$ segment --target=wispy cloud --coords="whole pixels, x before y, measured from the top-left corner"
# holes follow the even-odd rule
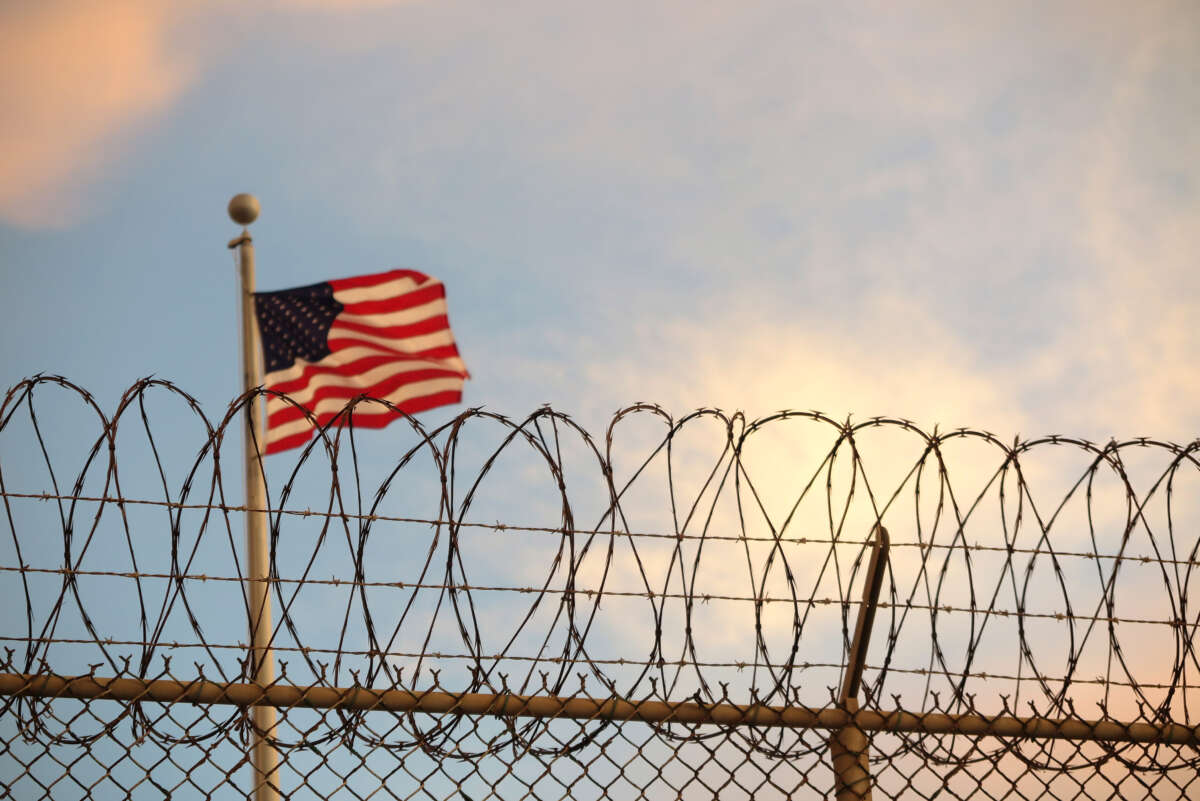
[[[1071,322],[1042,354],[1059,398],[1077,408],[1089,427],[1113,427],[1122,416],[1137,425],[1140,430],[1119,432],[1193,438],[1200,429],[1200,379],[1194,366],[1200,354],[1200,331],[1194,323],[1200,300],[1200,167],[1195,158],[1180,158],[1195,149],[1200,110],[1185,82],[1195,58],[1195,35],[1186,25],[1154,31],[1123,57],[1121,79],[1113,85],[1106,102],[1103,125],[1085,152],[1087,171],[1081,203],[1084,225],[1079,237],[1097,270],[1077,286],[1063,315]]]
[[[94,208],[94,184],[121,166],[136,141],[179,102],[184,92],[219,61],[225,46],[215,41],[197,45],[210,34],[199,22],[222,16],[225,33],[241,24],[231,14],[234,7],[225,1],[164,3],[159,0],[115,0],[101,4],[77,0],[53,0],[41,3],[11,4],[0,12],[0,94],[5,112],[0,118],[0,221],[32,229],[69,226]],[[248,16],[303,11],[343,12],[401,4],[395,0],[282,0]]]
[[[919,300],[897,295],[878,294],[855,306],[855,315],[839,320],[826,316],[763,319],[752,307],[739,303],[698,309],[694,319],[640,325],[638,339],[645,344],[638,354],[606,359],[599,353],[586,371],[591,383],[604,384],[614,396],[657,401],[679,412],[704,405],[743,410],[754,417],[784,408],[818,409],[840,419],[851,413],[858,419],[876,415],[907,416],[929,426],[977,425],[1012,434],[1025,429],[1029,417],[1002,386],[1004,380],[988,373],[970,347],[940,322]]]
[[[6,112],[0,118],[0,219],[30,228],[68,225],[86,208],[81,189],[123,153],[138,128],[167,109],[189,82],[194,70],[166,45],[165,33],[172,19],[169,5],[147,0],[115,0],[109,3],[63,2],[16,4],[0,14],[0,95]]]

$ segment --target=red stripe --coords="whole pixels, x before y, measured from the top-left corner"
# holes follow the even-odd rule
[[[404,325],[388,326],[380,326],[356,322],[346,321],[338,317],[334,319],[328,337],[333,338],[334,332],[340,330],[344,331],[348,330],[370,335],[398,340],[425,335],[449,329],[449,323],[446,314],[440,314],[417,322]],[[402,346],[401,342],[397,342],[397,346]]]
[[[460,372],[443,369],[427,369],[396,374],[367,387],[350,384],[336,384],[319,387],[314,393],[313,398],[303,405],[310,409],[315,407],[323,400],[329,398],[341,398],[347,400],[362,395],[381,398],[406,385],[432,379],[445,378],[463,378]],[[305,417],[305,410],[297,406],[289,405],[272,413],[268,416],[268,428]]]
[[[268,455],[297,447],[305,443],[311,439],[315,429],[311,428],[306,431],[298,432],[282,439],[268,444],[265,453]]]
[[[411,361],[427,362],[440,360],[388,354],[367,356],[345,364],[327,364],[320,362],[306,366],[300,375],[293,379],[271,382],[269,376],[266,388],[287,394],[295,394],[304,389],[313,377],[319,375],[335,375],[341,377],[352,378],[382,365]],[[465,375],[465,371],[447,366],[440,368],[459,375]]]
[[[444,390],[429,395],[412,398],[395,405],[403,412],[413,414],[441,406],[457,404],[461,402],[462,396],[461,390]],[[383,428],[390,422],[402,416],[400,413],[388,410],[377,412],[354,412],[354,427],[371,428]]]
[[[335,339],[331,337],[327,342],[330,351],[335,352],[357,346],[368,347],[382,353],[393,354],[399,358],[422,359],[439,359],[450,358],[459,356],[456,344],[452,343],[431,348],[425,350],[408,352],[393,349],[375,342],[370,342],[349,337]]]
[[[461,403],[461,390],[448,390],[410,399],[395,405],[404,413],[414,414],[441,406]],[[386,411],[377,412],[356,411],[353,416],[354,426],[360,428],[381,428],[396,419],[403,416],[400,412]],[[266,449],[267,454],[276,453],[303,445],[312,438],[313,429],[290,435],[268,445]],[[318,425],[324,425],[337,416],[336,412],[322,414],[318,418]]]
[[[392,297],[375,300],[360,301],[352,303],[344,304],[343,313],[364,315],[400,311],[429,303],[445,297],[445,287],[440,284],[435,284]]]
[[[328,282],[335,292],[346,289],[369,287],[388,282],[396,279],[411,278],[418,284],[423,284],[430,278],[426,275],[413,270],[399,269],[379,273],[332,280]]]

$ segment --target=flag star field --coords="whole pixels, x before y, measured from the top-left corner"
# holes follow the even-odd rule
[[[298,357],[312,363],[329,356],[328,335],[332,322],[344,307],[333,298],[333,289],[327,282],[314,285],[281,291],[255,293],[255,308],[262,345],[265,371],[271,372],[292,366]]]

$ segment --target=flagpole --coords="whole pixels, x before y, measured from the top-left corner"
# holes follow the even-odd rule
[[[262,450],[266,447],[261,398],[256,398],[247,408],[244,442],[246,497],[246,541],[251,653],[251,679],[262,687],[272,684],[275,676],[273,651],[270,646],[273,633],[269,581],[269,547],[267,527],[265,474],[262,463]],[[229,247],[238,249],[240,270],[241,358],[243,391],[248,392],[262,386],[263,380],[259,358],[258,335],[254,306],[255,276],[254,247],[247,228],[259,215],[259,202],[250,194],[238,194],[229,202],[228,213],[234,222],[244,226],[241,235],[230,242]],[[277,801],[279,797],[278,754],[273,743],[276,732],[276,708],[264,705],[250,708],[253,724],[250,757],[256,801]]]

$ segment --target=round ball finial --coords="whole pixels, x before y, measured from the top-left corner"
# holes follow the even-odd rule
[[[256,220],[260,211],[259,202],[252,194],[242,193],[233,197],[229,203],[228,208],[229,216],[234,222],[244,226],[248,225]]]

